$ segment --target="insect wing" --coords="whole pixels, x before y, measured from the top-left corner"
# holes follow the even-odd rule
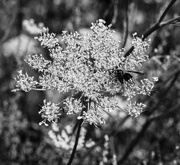
[[[118,80],[123,84],[123,76],[118,76]]]
[[[138,74],[143,76],[146,75],[142,72],[136,71],[128,70],[125,72],[128,72]]]
[[[116,76],[119,81],[123,84],[123,71],[121,70],[117,70],[116,72]]]
[[[123,76],[124,80],[127,81],[128,81],[134,77],[130,74],[129,73],[125,73]]]

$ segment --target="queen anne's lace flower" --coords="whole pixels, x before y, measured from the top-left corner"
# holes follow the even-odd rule
[[[43,119],[43,121],[39,123],[41,124],[39,125],[43,124],[47,125],[46,122],[47,119],[49,122],[57,122],[58,117],[59,119],[60,113],[60,109],[58,105],[59,104],[52,103],[49,101],[48,103],[45,99],[44,101],[44,105],[43,105],[41,110],[39,111],[39,115],[40,113]]]
[[[28,75],[27,73],[23,74],[21,69],[19,72],[18,70],[18,75],[15,79],[16,83],[16,89],[13,90],[13,92],[15,92],[19,90],[24,90],[22,91],[28,92],[33,89],[37,89],[36,88],[38,84],[38,82],[36,81],[34,81],[34,77],[32,77],[28,76]]]
[[[76,114],[78,118],[90,123],[96,124],[103,123],[104,121],[101,115],[102,111],[118,108],[118,102],[114,96],[118,93],[126,97],[129,101],[135,96],[139,94],[145,95],[149,95],[155,84],[147,79],[143,79],[139,81],[135,81],[133,73],[132,74],[132,78],[128,81],[121,82],[117,80],[117,77],[111,72],[114,70],[121,70],[123,71],[141,69],[142,63],[149,59],[146,53],[148,47],[148,43],[135,36],[132,41],[132,45],[134,46],[134,50],[128,57],[124,58],[125,50],[119,47],[119,41],[114,40],[113,35],[114,31],[110,29],[110,26],[105,26],[105,21],[100,19],[96,23],[92,23],[91,29],[93,33],[82,36],[77,32],[68,34],[67,32],[63,32],[62,36],[62,40],[64,43],[64,47],[60,46],[59,42],[54,33],[49,33],[48,29],[44,28],[41,34],[36,38],[41,44],[41,45],[49,50],[52,61],[47,60],[41,55],[34,55],[29,57],[26,61],[32,68],[38,70],[41,74],[38,82],[20,72],[16,79],[17,84],[16,85],[17,89],[26,91],[27,92],[32,89],[35,90],[47,90],[54,89],[61,93],[70,92],[75,93],[65,100],[63,101],[64,109],[66,109],[67,114]],[[61,113],[57,105],[46,101],[40,112],[44,119],[51,121],[57,121],[58,117]],[[143,111],[144,105],[140,103],[138,104],[130,102],[127,108],[128,113],[131,115],[138,116]],[[81,98],[85,98],[86,106]],[[79,97],[73,97],[79,95]]]

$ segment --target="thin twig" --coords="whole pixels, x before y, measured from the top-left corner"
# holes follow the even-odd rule
[[[176,1],[177,0],[171,0],[171,1],[162,14],[159,19],[157,23],[156,23],[145,32],[142,36],[142,40],[144,40],[151,34],[161,27],[166,26],[164,25],[168,25],[168,21],[161,23],[167,13],[170,8]],[[131,54],[134,49],[133,45],[124,55],[125,58]],[[172,23],[171,21],[170,23]],[[171,20],[172,22],[172,19]]]
[[[155,23],[153,26],[146,31],[145,32],[142,36],[142,40],[144,41],[148,36],[160,28],[160,23]]]
[[[113,26],[115,24],[117,19],[118,13],[118,0],[114,0],[114,12],[113,17],[111,23]]]
[[[179,20],[180,20],[180,16],[176,17],[178,18],[174,18],[167,21],[165,21],[161,23],[157,23],[155,24],[142,35],[142,40],[146,39],[148,36],[160,28],[164,26],[175,22]]]
[[[124,40],[123,41],[122,48],[124,48],[126,44],[128,36],[129,29],[129,25],[128,14],[128,8],[129,0],[126,0],[126,2],[125,6],[126,4],[125,9],[125,20],[124,25],[125,29],[124,27],[125,31]]]
[[[172,19],[171,19],[167,21],[161,23],[160,26],[161,27],[162,27],[169,24],[176,24],[178,20],[179,21],[180,21],[180,16],[177,17]],[[180,22],[178,22],[178,23],[179,23]]]
[[[160,17],[158,21],[158,23],[161,23],[166,15],[168,11],[177,0],[171,0],[171,1],[166,8]]]
[[[72,151],[71,156],[68,163],[67,164],[67,165],[71,165],[75,155],[78,143],[80,134],[81,127],[83,120],[81,119],[78,123],[78,128],[77,132],[74,146]]]

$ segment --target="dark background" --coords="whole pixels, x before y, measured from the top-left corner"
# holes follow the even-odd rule
[[[32,91],[28,93],[20,92],[15,93],[11,92],[15,85],[14,77],[19,69],[23,69],[32,75],[36,76],[38,72],[32,71],[23,60],[30,54],[41,53],[48,58],[48,51],[40,47],[39,43],[34,41],[34,35],[28,32],[23,25],[24,20],[34,19],[35,23],[41,22],[53,32],[60,36],[62,31],[86,33],[93,22],[100,18],[105,20],[107,24],[112,23],[112,28],[116,30],[115,37],[119,38],[127,49],[131,46],[130,44],[133,32],[137,32],[138,36],[140,36],[155,23],[170,0],[101,0],[28,0],[1,0],[0,3],[0,164],[5,165],[19,165],[44,164],[49,165],[64,164],[68,160],[71,149],[62,149],[54,144],[48,134],[52,127],[38,126],[41,119],[38,113],[45,98],[53,100],[58,102],[63,96],[55,92],[38,92]],[[77,153],[73,164],[94,165],[98,165],[102,158],[102,153],[104,149],[104,135],[107,134],[110,139],[109,153],[108,157],[110,161],[114,153],[117,155],[118,164],[131,165],[180,165],[180,80],[179,76],[180,72],[180,23],[165,26],[158,30],[150,36],[151,42],[149,51],[150,61],[144,66],[144,71],[147,77],[158,76],[159,80],[156,84],[151,96],[136,98],[147,104],[146,111],[136,118],[132,118],[123,113],[111,117],[107,117],[107,123],[99,128],[92,126],[84,125],[87,132],[84,142],[92,139],[95,143],[94,147],[90,148],[82,147]],[[178,0],[171,8],[164,19],[168,20],[180,15],[180,3]],[[60,134],[65,127],[69,123],[69,119],[62,119],[58,124],[60,130],[55,133]],[[109,160],[108,165],[112,164]]]

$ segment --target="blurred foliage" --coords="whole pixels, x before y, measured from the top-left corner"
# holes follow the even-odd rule
[[[152,24],[156,22],[160,14],[170,0],[131,0],[127,1],[119,0],[58,0],[33,0],[29,1],[21,0],[1,0],[0,3],[0,106],[0,164],[5,165],[33,164],[43,165],[66,164],[69,158],[71,152],[71,148],[64,148],[60,144],[60,137],[64,138],[63,144],[70,141],[74,142],[74,135],[67,131],[67,125],[71,124],[71,129],[73,129],[73,119],[62,117],[57,128],[53,126],[45,127],[37,125],[41,121],[38,112],[44,98],[58,102],[65,97],[53,91],[46,92],[35,92],[25,93],[21,92],[13,93],[11,91],[14,87],[14,77],[16,73],[20,68],[24,68],[32,75],[37,76],[36,72],[31,70],[22,60],[30,54],[41,53],[50,59],[46,49],[42,50],[38,44],[34,41],[32,33],[28,33],[23,25],[23,21],[29,19],[34,19],[36,23],[41,22],[60,37],[61,31],[82,31],[87,32],[86,28],[90,26],[91,23],[100,18],[105,19],[108,24],[113,22],[113,28],[117,31],[119,36],[115,36],[123,41],[125,37],[125,31],[127,30],[126,13],[126,4],[128,1],[128,32],[126,48],[130,47],[129,43],[132,33],[137,32],[140,37]],[[149,97],[137,98],[148,104],[146,111],[139,118],[131,118],[122,112],[117,112],[106,116],[107,123],[97,128],[89,125],[84,125],[86,133],[80,142],[81,146],[77,152],[73,164],[94,165],[98,165],[103,159],[103,151],[107,150],[109,154],[107,156],[110,160],[116,153],[118,164],[131,165],[176,165],[180,164],[180,116],[179,112],[180,104],[180,64],[180,41],[179,39],[180,31],[178,23],[166,26],[160,29],[151,35],[151,43],[149,51],[150,59],[149,64],[144,67],[144,71],[147,77],[160,76],[153,93]],[[180,14],[180,3],[178,0],[171,8],[164,19],[166,20],[170,19]],[[108,135],[109,146],[106,145],[107,139],[105,135]],[[121,103],[124,104],[123,98]],[[105,164],[112,164],[108,162]]]

